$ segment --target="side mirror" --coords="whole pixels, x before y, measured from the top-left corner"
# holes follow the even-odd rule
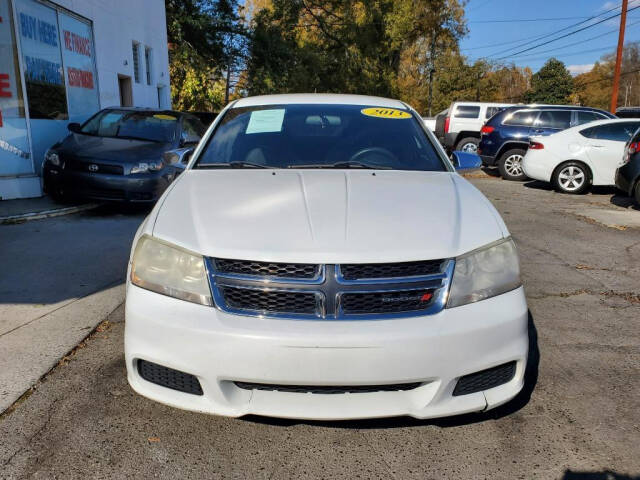
[[[480,157],[476,154],[460,151],[454,151],[452,155],[454,165],[457,171],[466,171],[478,169],[481,167],[482,163]]]
[[[182,148],[166,151],[163,155],[165,163],[172,165],[185,167],[188,163],[195,148],[189,147],[187,148]]]
[[[195,136],[191,136],[183,132],[181,136],[180,141],[179,143],[181,147],[195,145],[200,142],[200,138]]]
[[[68,130],[73,133],[79,133],[81,128],[81,126],[80,124],[76,122],[72,122],[67,125]]]

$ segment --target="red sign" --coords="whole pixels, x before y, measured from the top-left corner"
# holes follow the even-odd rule
[[[65,48],[70,51],[91,57],[91,44],[89,39],[76,34],[65,29],[63,32]]]
[[[68,76],[68,81],[70,86],[90,89],[94,88],[93,76],[93,72],[78,69],[70,67],[69,66],[67,70]]]
[[[9,74],[4,73],[0,73],[0,97],[6,98],[10,98],[12,97],[12,93],[8,89],[10,88],[9,75]]]

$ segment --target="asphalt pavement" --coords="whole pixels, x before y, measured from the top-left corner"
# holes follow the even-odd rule
[[[252,417],[232,419],[181,411],[150,401],[132,392],[126,381],[123,351],[123,306],[114,309],[96,331],[39,383],[31,394],[0,416],[0,478],[411,478],[636,479],[640,478],[640,240],[640,229],[633,226],[640,212],[612,191],[604,189],[582,196],[560,195],[535,182],[512,183],[478,174],[469,178],[497,205],[517,243],[521,257],[523,280],[530,308],[530,355],[526,389],[515,401],[491,412],[427,421],[399,418],[351,422],[310,422]],[[68,269],[81,259],[73,251],[74,238],[67,238]],[[135,221],[119,217],[103,235],[114,250],[120,249],[108,239],[119,221]],[[94,255],[94,263],[109,263],[106,256]],[[23,293],[25,303],[35,300],[36,293]],[[46,296],[64,300],[69,296],[58,293]],[[87,247],[84,259],[95,249]],[[23,289],[37,291],[17,281]],[[55,267],[46,270],[56,276]]]

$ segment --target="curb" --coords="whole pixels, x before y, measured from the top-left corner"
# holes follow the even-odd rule
[[[23,223],[29,221],[49,218],[77,213],[97,208],[101,204],[85,204],[83,205],[47,210],[16,215],[0,217],[0,225],[15,224]]]

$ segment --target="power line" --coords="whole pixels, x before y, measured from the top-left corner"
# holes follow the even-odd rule
[[[519,51],[515,53],[498,58],[497,60],[511,58],[520,54],[548,44],[575,34],[614,18],[620,16],[620,13],[607,17],[599,21],[576,30],[567,33],[559,37],[546,41]],[[638,6],[628,9],[628,11],[632,11],[636,9],[640,8],[639,4]]]
[[[562,28],[556,31],[541,35],[530,41],[527,41],[516,46],[507,48],[489,55],[486,57],[493,57],[509,51],[518,48],[525,46],[535,41],[552,36],[567,30],[585,23],[589,21],[597,18],[603,15],[611,12],[620,8],[620,4],[618,6],[611,8],[580,22],[575,23]]]
[[[522,19],[516,19],[484,20],[479,20],[469,21],[466,23],[512,23],[529,22],[552,21],[570,20],[581,19],[587,19],[590,17],[579,16],[581,17],[568,17],[546,18]]]
[[[570,47],[608,35],[615,33],[618,33],[618,28],[604,33],[575,42],[568,44],[560,46],[555,47],[551,49],[536,52],[536,53],[524,55],[519,55],[518,58],[526,58],[545,53],[553,52],[561,49]],[[627,29],[635,25],[640,23],[640,20],[627,25]]]

